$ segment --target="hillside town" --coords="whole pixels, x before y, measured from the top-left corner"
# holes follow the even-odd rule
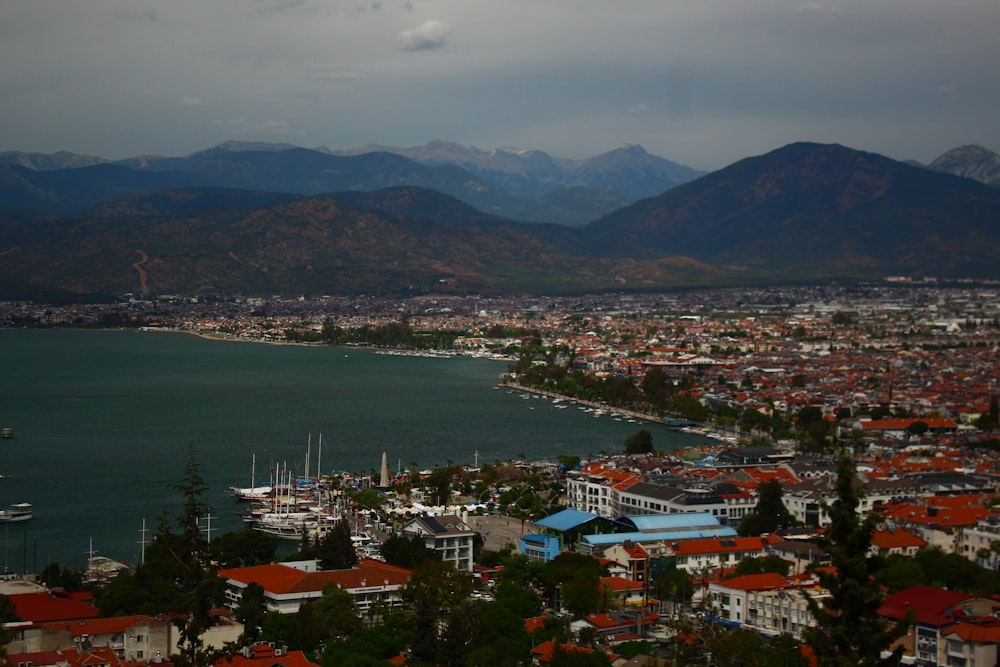
[[[390,473],[383,458],[381,475],[270,480],[261,488],[233,490],[247,502],[257,536],[298,541],[296,556],[283,560],[251,538],[209,548],[198,528],[197,483],[188,484],[187,532],[164,532],[155,539],[170,557],[83,581],[24,573],[0,583],[4,664],[61,667],[231,663],[253,667],[355,664],[438,665],[725,665],[828,665],[856,650],[898,664],[967,666],[1000,664],[1000,514],[998,502],[1000,287],[965,285],[942,287],[930,280],[869,285],[523,299],[468,298],[276,300],[122,299],[119,304],[44,306],[24,302],[0,304],[3,327],[131,326],[275,343],[367,345],[396,353],[493,356],[509,360],[500,383],[535,400],[635,421],[636,433],[615,452],[561,456],[558,460],[446,466]],[[853,645],[836,631],[854,587],[864,589],[870,608],[853,635],[873,643]],[[664,424],[699,435],[701,446],[661,452],[643,424]],[[162,567],[180,598],[159,594],[155,568]]]

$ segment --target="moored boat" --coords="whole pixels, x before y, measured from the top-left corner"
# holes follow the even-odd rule
[[[32,519],[33,515],[33,506],[29,503],[25,502],[11,505],[5,510],[0,510],[0,522],[18,522]]]

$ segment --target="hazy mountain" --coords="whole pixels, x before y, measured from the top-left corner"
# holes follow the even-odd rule
[[[956,276],[996,276],[1000,270],[995,258],[1000,256],[1000,191],[975,182],[918,168],[880,156],[833,145],[797,143],[758,157],[748,158],[657,197],[641,201],[615,212],[587,227],[600,247],[631,255],[645,247],[645,257],[664,253],[689,256],[708,263],[748,272],[809,278],[911,272]]]
[[[381,193],[353,194],[355,206],[328,196],[306,198],[250,211],[221,209],[208,204],[194,205],[190,195],[176,195],[185,212],[177,215],[122,215],[55,220],[40,224],[0,221],[0,247],[8,249],[0,266],[0,292],[4,296],[62,292],[115,294],[140,290],[139,267],[145,272],[148,288],[155,293],[214,294],[314,294],[331,293],[401,294],[440,293],[574,292],[586,288],[609,289],[634,282],[675,283],[691,275],[695,263],[683,259],[647,263],[587,256],[577,232],[564,226],[517,223],[485,216],[439,194],[414,188],[394,188]],[[130,206],[140,212],[164,207],[163,193],[147,195],[158,203],[146,205],[133,199]],[[222,193],[198,189],[192,197],[216,202]],[[697,267],[702,278],[720,273],[709,267]],[[451,223],[434,218],[456,217]]]
[[[139,171],[111,163],[100,164],[73,169],[63,169],[39,171],[16,165],[0,165],[0,210],[27,208],[59,213],[69,213],[104,202],[132,195],[161,189],[182,187],[201,184],[200,177],[190,172],[176,171],[151,173]]]
[[[458,167],[428,167],[394,154],[335,156],[304,150],[223,154],[199,161],[198,171],[144,173],[113,164],[89,167],[92,187],[110,175],[215,178],[253,186],[248,190],[197,187],[133,194],[63,218],[7,212],[0,219],[0,292],[6,296],[61,293],[112,294],[139,290],[137,261],[148,277],[148,289],[157,293],[254,294],[580,293],[607,290],[659,290],[673,287],[873,278],[897,274],[1000,279],[1000,189],[836,145],[799,143],[747,159],[652,198],[636,202],[585,227],[521,223],[490,214],[441,192],[436,181],[474,190],[477,181]],[[0,185],[43,200],[52,183],[36,178],[66,178],[66,171],[36,172],[15,165],[0,168]],[[265,192],[290,183],[347,191],[318,195]],[[394,183],[401,174],[426,180],[423,188]],[[362,192],[355,185],[384,181],[389,188]]]
[[[312,195],[325,192],[353,190],[368,191],[403,185],[430,188],[452,196],[488,213],[524,221],[582,225],[632,201],[606,189],[550,190],[546,195],[532,198],[514,196],[502,188],[453,164],[428,165],[391,152],[371,152],[348,156],[278,144],[228,142],[207,150],[176,158],[145,156],[82,168],[36,171],[16,165],[0,166],[0,209],[29,208],[65,213],[113,199],[158,189],[188,186],[219,187]]]
[[[61,151],[53,154],[33,153],[17,151],[1,151],[0,156],[0,164],[7,165],[15,165],[38,171],[45,170],[80,168],[108,162],[106,159],[93,156],[80,155],[65,151]]]
[[[375,151],[396,153],[425,164],[434,165],[452,164],[460,167],[521,197],[536,197],[564,187],[582,187],[614,190],[632,200],[657,195],[679,184],[693,180],[704,173],[647,153],[641,146],[626,144],[600,155],[584,160],[575,160],[553,157],[542,151],[502,148],[488,150],[441,140],[437,140],[419,146],[409,147],[393,147],[374,145],[334,152],[346,155],[357,155]]]
[[[966,145],[948,151],[933,161],[927,168],[934,170],[968,178],[1000,188],[1000,154],[978,145]]]
[[[233,153],[255,153],[278,152],[298,148],[296,145],[284,143],[254,142],[237,141],[227,141],[212,147],[177,157],[171,157],[156,155],[141,155],[117,161],[117,164],[140,170],[155,171],[164,171],[188,169],[205,159]]]

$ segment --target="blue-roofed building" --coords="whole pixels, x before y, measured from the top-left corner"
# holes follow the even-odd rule
[[[624,530],[615,534],[588,535],[582,538],[578,547],[579,552],[600,555],[609,547],[629,541],[642,545],[650,553],[658,554],[665,550],[665,546],[671,543],[689,539],[734,537],[738,534],[734,528],[721,525],[717,517],[709,513],[689,513],[681,514],[646,515],[623,517],[617,522]]]
[[[708,512],[696,512],[694,513],[630,515],[620,518],[619,522],[637,531],[644,533],[668,531],[679,531],[712,530],[720,527],[721,523],[718,517]]]
[[[535,533],[530,533],[522,536],[520,540],[520,553],[531,561],[544,563],[548,562],[557,556],[560,552],[560,542],[559,538],[553,535],[546,535]]]
[[[569,509],[566,509],[534,522],[535,527],[542,529],[542,533],[557,537],[560,542],[560,550],[567,549],[576,550],[579,538],[583,535],[588,535],[612,533],[622,528],[621,524],[592,513]]]

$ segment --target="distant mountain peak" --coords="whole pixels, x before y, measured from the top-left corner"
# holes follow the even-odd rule
[[[980,145],[968,144],[949,150],[931,163],[928,168],[932,170],[972,179],[992,186],[1000,187],[1000,155]]]

